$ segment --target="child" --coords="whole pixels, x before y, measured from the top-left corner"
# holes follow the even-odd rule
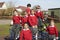
[[[30,7],[31,9],[31,4],[27,4],[27,6],[26,11],[29,16],[30,14],[30,10],[31,12]]]
[[[54,20],[51,20],[51,22],[49,26],[47,27],[47,31],[49,35],[49,40],[58,40],[58,31],[55,25],[54,24]]]
[[[32,40],[32,33],[30,29],[29,28],[28,23],[25,23],[24,25],[24,29],[21,30],[20,35],[20,40]]]
[[[43,17],[43,12],[41,10],[39,4],[36,8],[36,13],[35,14],[38,19],[38,27],[42,27],[43,26],[42,21],[45,21],[43,19],[44,15]]]
[[[38,33],[37,25],[38,21],[36,16],[34,14],[34,10],[32,8],[30,16],[29,15],[28,20],[29,24],[32,28],[33,35],[36,35],[37,31]]]
[[[34,14],[34,10],[32,8],[30,16],[28,17],[28,21],[31,27],[32,26],[33,27],[37,25],[37,21],[38,21],[36,16]]]
[[[23,27],[24,23],[26,23],[28,19],[28,16],[26,12],[24,11],[23,11],[21,19],[22,25]]]
[[[17,37],[19,33],[20,28],[22,27],[20,25],[21,21],[20,23],[21,18],[18,14],[19,12],[20,11],[16,9],[14,12],[14,14],[12,20],[13,27],[11,29],[11,40],[17,40]]]

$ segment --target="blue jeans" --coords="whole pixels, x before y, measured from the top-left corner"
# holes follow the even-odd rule
[[[41,18],[39,16],[38,21],[38,27],[44,26],[43,25],[43,23]]]
[[[20,24],[15,24],[11,27],[10,32],[10,40],[15,40],[19,33],[21,27]]]

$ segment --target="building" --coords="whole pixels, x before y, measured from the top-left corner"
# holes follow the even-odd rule
[[[5,2],[0,2],[0,9],[7,9],[7,7]]]
[[[52,9],[48,9],[48,13],[51,17],[55,17],[60,19],[60,8],[50,8]]]

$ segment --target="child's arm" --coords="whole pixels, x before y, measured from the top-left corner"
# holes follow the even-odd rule
[[[13,20],[11,20],[11,25],[10,23],[11,27],[13,24]]]
[[[31,26],[32,24],[32,20],[30,16],[28,18],[28,22]]]
[[[44,17],[43,12],[40,13],[42,20]]]
[[[58,31],[56,27],[55,26],[55,31],[56,39],[58,39]]]
[[[23,40],[23,30],[21,30],[20,35],[20,40]]]

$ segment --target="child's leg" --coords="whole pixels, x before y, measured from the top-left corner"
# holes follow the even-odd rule
[[[32,30],[33,28],[33,34],[36,34],[38,31],[38,29],[36,25],[34,26],[33,26]]]
[[[38,29],[36,24],[34,27],[33,25],[33,35],[34,35],[36,40],[38,40]]]
[[[19,36],[19,32],[21,27],[18,23],[16,26],[17,26],[15,32],[15,39],[17,40]]]
[[[55,35],[49,35],[49,40],[55,40]]]
[[[15,31],[14,33],[15,27],[13,25],[10,29],[10,40],[13,40],[14,38],[14,37]]]
[[[39,27],[43,26],[43,23],[41,18],[38,18],[38,26],[41,26]]]

